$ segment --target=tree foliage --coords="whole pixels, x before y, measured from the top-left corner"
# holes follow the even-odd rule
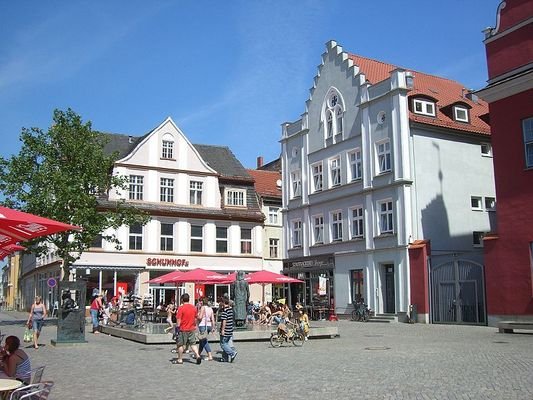
[[[58,255],[63,259],[63,279],[67,279],[69,267],[89,247],[96,237],[108,228],[117,228],[122,225],[129,225],[135,222],[146,223],[149,218],[123,200],[115,201],[113,209],[104,210],[98,206],[98,199],[106,198],[109,191],[127,189],[127,178],[111,173],[118,154],[106,154],[104,147],[107,142],[105,135],[92,130],[90,122],[83,122],[80,116],[69,108],[67,111],[55,110],[53,116],[53,124],[46,132],[38,128],[23,128],[20,138],[22,145],[19,154],[7,159],[0,157],[0,191],[4,197],[5,205],[14,208],[82,227],[81,231],[62,233],[35,239],[32,243],[32,248],[38,255],[46,251],[46,242],[53,243],[57,248]],[[120,243],[114,235],[103,235],[104,239],[113,242],[120,249]]]

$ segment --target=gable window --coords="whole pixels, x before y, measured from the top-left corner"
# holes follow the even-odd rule
[[[135,223],[129,226],[129,250],[142,250],[143,246],[142,225],[139,223]]]
[[[528,118],[523,120],[522,124],[524,144],[525,156],[525,160],[526,168],[533,168],[533,118]]]
[[[362,178],[362,163],[361,152],[360,148],[355,150],[348,153],[348,154],[350,169],[350,180],[352,181],[357,180]]]
[[[327,119],[326,117],[327,122],[326,126],[327,138],[329,138],[333,136],[333,114],[331,111],[327,111]]]
[[[173,157],[173,152],[174,142],[169,140],[163,140],[162,143],[162,149],[161,158],[166,159],[172,159]]]
[[[301,175],[299,170],[291,172],[291,182],[292,196],[293,198],[301,196]]]
[[[485,232],[475,231],[474,231],[472,236],[473,238],[473,247],[483,247],[483,239],[486,233]]]
[[[485,197],[485,209],[488,211],[495,211],[496,207],[496,199],[493,197]]]
[[[268,217],[269,219],[269,223],[272,224],[278,224],[278,218],[279,208],[277,207],[269,207]]]
[[[391,200],[387,200],[379,203],[378,204],[379,220],[379,224],[380,234],[393,233],[393,204]]]
[[[482,143],[481,146],[481,154],[484,156],[492,156],[492,148],[490,143]]]
[[[245,190],[243,189],[227,189],[226,192],[226,205],[231,206],[246,206],[245,195]]]
[[[165,202],[172,203],[174,200],[174,179],[166,178],[160,178],[160,200],[161,202]]]
[[[391,155],[390,142],[387,138],[387,140],[377,143],[378,169],[379,173],[383,173],[391,171]]]
[[[249,228],[241,228],[241,254],[251,254],[252,252],[252,230]]]
[[[340,140],[337,136],[342,137],[344,125],[343,121],[344,113],[344,106],[342,98],[339,92],[335,88],[331,88],[328,93],[324,102],[323,107],[322,121],[324,124],[324,137],[328,144],[333,144],[335,141]]]
[[[97,234],[99,235],[96,235],[91,243],[90,247],[95,248],[102,248],[103,246],[103,238],[101,234]]]
[[[202,198],[203,182],[197,181],[190,181],[190,204],[193,205],[201,205],[202,203]]]
[[[203,250],[203,226],[199,225],[191,225],[190,244],[190,251],[193,252],[202,252]]]
[[[336,134],[340,135],[341,133],[342,135],[343,127],[343,112],[341,108],[337,106],[336,111]]]
[[[313,217],[313,240],[314,244],[322,244],[324,241],[324,219],[322,215],[318,215]]]
[[[337,158],[331,159],[330,162],[330,172],[331,186],[337,186],[341,184],[341,174],[340,159],[338,156]]]
[[[130,175],[129,178],[129,199],[132,200],[143,200],[143,176],[134,175]]]
[[[270,258],[278,258],[279,256],[279,239],[275,238],[270,238],[269,241],[269,248]]]
[[[165,223],[161,223],[160,242],[160,250],[163,251],[173,251],[173,224]]]
[[[343,238],[342,231],[342,212],[340,211],[336,211],[331,213],[331,221],[332,221],[331,225],[332,239],[334,241],[342,241],[342,236]]]
[[[435,116],[435,103],[427,100],[418,99],[414,99],[413,102],[413,109],[415,113],[423,115],[431,116]]]
[[[364,235],[364,229],[363,208],[361,207],[356,207],[351,210],[351,239],[358,238],[362,238]]]
[[[301,220],[294,220],[292,223],[292,247],[294,248],[301,247],[302,243],[302,236],[301,238],[302,232],[302,224]]]
[[[313,187],[313,191],[316,192],[321,191],[323,187],[323,166],[321,162],[316,164],[312,165]]]
[[[228,228],[226,227],[216,227],[216,252],[219,253],[227,253],[228,251]]]
[[[478,196],[471,196],[471,208],[474,210],[482,210],[482,197]]]
[[[458,106],[454,106],[453,108],[454,112],[454,118],[456,121],[465,122],[469,122],[468,108]]]

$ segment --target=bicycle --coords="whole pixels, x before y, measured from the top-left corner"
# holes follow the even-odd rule
[[[353,321],[357,321],[368,322],[370,315],[370,310],[367,305],[362,301],[357,301],[359,302],[354,302],[354,309],[351,314],[351,320]]]
[[[299,323],[292,322],[287,320],[286,323],[280,323],[278,326],[277,331],[272,333],[270,339],[270,343],[272,347],[277,348],[281,347],[284,342],[291,342],[294,346],[299,347],[303,346],[305,339],[305,335]]]

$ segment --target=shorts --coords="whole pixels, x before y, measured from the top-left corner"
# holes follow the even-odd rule
[[[32,328],[34,332],[36,332],[40,333],[43,325],[44,325],[44,320],[40,319],[42,320],[33,320],[32,323]]]
[[[197,336],[195,331],[180,331],[177,336],[177,345],[178,347],[183,346],[187,347],[185,346],[196,345],[197,343]]]

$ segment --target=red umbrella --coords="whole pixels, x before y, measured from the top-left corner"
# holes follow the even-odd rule
[[[176,270],[158,277],[145,282],[144,283],[161,283],[173,282],[173,279],[178,277],[184,274],[185,273],[179,270]]]
[[[21,246],[17,244],[9,244],[0,248],[0,260],[1,260],[7,256],[17,251],[21,251],[27,249],[23,246]]]
[[[294,278],[265,270],[261,270],[250,274],[244,279],[250,284],[255,283],[267,284],[271,283],[274,284],[297,283],[303,283],[304,281]]]
[[[170,281],[175,282],[185,282],[201,284],[227,283],[227,275],[220,274],[216,272],[212,271],[205,270],[201,268],[196,268],[196,269],[188,271]]]
[[[27,213],[1,206],[0,207],[0,246],[4,246],[10,244],[56,233],[71,230],[80,230],[81,228],[76,226],[67,224],[50,219]]]

